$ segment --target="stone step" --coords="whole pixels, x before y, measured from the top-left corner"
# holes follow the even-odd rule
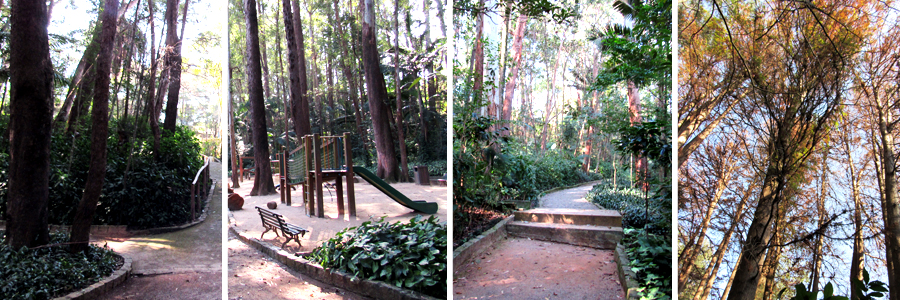
[[[528,210],[515,212],[515,221],[524,221],[536,223],[549,223],[579,225],[588,225],[618,227],[622,227],[622,217],[616,210],[595,210],[573,209],[551,208],[539,208]]]
[[[623,237],[623,229],[619,227],[588,225],[558,224],[552,223],[538,223],[519,221],[513,221],[506,224],[506,230],[508,234],[516,237],[560,243],[570,244],[580,246],[602,249],[615,249],[616,245]]]

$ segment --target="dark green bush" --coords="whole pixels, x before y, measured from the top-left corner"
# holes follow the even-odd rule
[[[642,229],[625,228],[622,243],[630,260],[629,266],[634,271],[640,286],[640,294],[643,299],[671,299],[671,275],[672,265],[670,236],[652,234]]]
[[[426,220],[421,220],[421,216],[417,216],[407,223],[397,222],[392,224],[382,220],[365,222],[358,227],[351,227],[338,232],[336,236],[312,251],[308,258],[328,269],[334,269],[351,274],[355,277],[386,282],[390,284],[424,293],[436,297],[442,298],[446,296],[447,286],[446,250],[447,246],[446,224],[440,223],[433,215]]]
[[[149,135],[139,136],[133,146],[120,138],[124,125],[113,122],[110,127],[111,134],[107,141],[108,145],[107,172],[103,189],[94,218],[94,224],[106,224],[127,225],[137,228],[145,228],[175,225],[188,221],[191,212],[187,200],[190,194],[190,185],[202,162],[200,146],[192,131],[180,126],[173,132],[163,133],[160,143],[159,160],[155,159],[153,151],[153,138]],[[89,126],[83,126],[83,130],[75,137],[57,131],[52,137],[51,148],[51,166],[49,202],[49,223],[54,224],[71,224],[77,205],[81,199],[89,166],[90,148],[90,137]],[[0,151],[0,211],[5,211],[8,175],[8,149],[5,145]],[[144,132],[148,132],[147,128],[140,128]]]
[[[80,289],[99,281],[113,272],[119,264],[119,259],[109,248],[102,248],[92,245],[85,253],[69,253],[67,246],[55,246],[33,249],[24,248],[16,250],[8,247],[5,240],[5,233],[0,230],[0,267],[0,279],[0,299],[47,299]],[[67,242],[69,237],[63,233],[51,233],[51,245]]]
[[[664,235],[671,233],[671,200],[664,191],[661,195],[651,194],[646,194],[638,189],[630,187],[626,181],[613,185],[610,178],[592,188],[585,197],[591,201],[607,209],[616,210],[622,215],[624,228],[644,229],[655,234]]]

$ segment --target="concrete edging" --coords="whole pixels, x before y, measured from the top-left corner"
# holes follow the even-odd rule
[[[61,297],[54,298],[54,300],[78,300],[95,299],[101,295],[111,290],[125,281],[132,272],[132,259],[126,255],[119,253],[114,253],[123,258],[124,262],[122,266],[117,270],[116,270],[109,276],[100,281],[80,290],[73,292]]]
[[[625,247],[621,244],[617,244],[614,256],[619,277],[619,281],[622,286],[622,289],[627,299],[640,299],[639,292],[638,293],[639,286],[636,280],[636,275],[628,266],[629,260],[625,251]]]
[[[512,215],[497,223],[495,226],[488,230],[483,232],[476,237],[468,241],[459,247],[454,249],[453,256],[454,270],[456,266],[461,266],[479,255],[496,242],[503,239],[507,238],[508,234],[506,230],[506,223],[513,221],[516,216]]]
[[[293,270],[304,274],[324,283],[376,299],[424,300],[435,300],[439,299],[421,293],[400,288],[384,282],[361,279],[352,280],[352,275],[334,270],[326,270],[321,266],[302,257],[296,256],[278,247],[259,239],[247,236],[245,232],[240,232],[232,226],[231,217],[229,217],[229,230],[237,236],[240,240]]]

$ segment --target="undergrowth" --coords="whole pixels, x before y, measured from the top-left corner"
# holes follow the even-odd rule
[[[48,299],[60,296],[100,281],[104,277],[109,276],[119,265],[119,260],[112,250],[91,245],[85,253],[69,253],[66,245],[53,245],[68,242],[68,235],[64,233],[51,233],[50,246],[36,249],[29,249],[24,247],[18,250],[8,247],[5,240],[5,232],[0,231],[0,267],[0,279],[0,299]]]
[[[351,227],[338,232],[334,238],[330,239],[312,251],[308,258],[328,269],[334,269],[351,274],[356,278],[381,281],[400,287],[416,291],[439,298],[445,298],[447,289],[447,244],[446,225],[433,216],[423,221],[419,215],[406,223],[399,222],[393,223],[385,222],[383,217],[376,221],[366,221],[358,227]]]
[[[145,132],[125,141],[125,137],[132,134],[126,125],[111,124],[110,128],[121,128],[112,132],[107,141],[108,147],[107,171],[102,192],[93,221],[94,225],[126,225],[136,228],[162,227],[186,223],[190,217],[190,208],[187,200],[190,194],[190,185],[196,173],[202,165],[200,144],[192,130],[179,126],[175,132],[164,132],[160,140],[160,153],[153,152],[153,138],[146,127],[139,127],[137,133]],[[51,145],[49,196],[49,224],[70,225],[74,219],[75,209],[81,199],[90,163],[90,139],[89,126],[85,125],[76,136],[67,135],[61,130],[52,136]],[[6,144],[0,144],[0,211],[6,211],[9,151]],[[6,124],[0,124],[1,132]]]

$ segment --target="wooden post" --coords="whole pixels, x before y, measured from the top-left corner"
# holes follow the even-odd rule
[[[354,175],[352,157],[352,150],[349,132],[345,132],[344,135],[345,163],[346,167],[345,171],[347,184],[346,183],[347,195],[347,207],[349,211],[349,215],[352,217],[356,216],[355,204],[354,183]]]
[[[233,176],[239,176],[239,182],[243,183],[243,172],[244,168],[243,167],[243,160],[239,155],[238,158],[239,170],[233,170],[232,175]]]
[[[341,176],[336,177],[335,187],[337,199],[337,207],[339,216],[343,217],[345,213],[344,205],[343,201],[343,197],[342,180]]]
[[[315,156],[314,160],[315,166],[315,177],[316,209],[316,215],[320,218],[324,218],[324,209],[323,207],[324,203],[322,185],[323,181],[322,166],[323,161],[321,145],[321,139],[318,133],[313,135],[313,140]]]
[[[313,186],[315,178],[312,169],[313,154],[312,147],[312,137],[313,136],[309,135],[304,136],[306,156],[306,161],[305,163],[307,167],[305,176],[307,176],[307,182],[305,188],[304,195],[304,199],[308,204],[308,213],[311,215],[315,215],[314,208],[315,210],[315,203],[313,200],[315,195]]]
[[[195,206],[194,202],[196,185],[192,183],[191,188],[191,194],[189,199],[191,210],[191,220],[194,220],[195,216]]]
[[[282,154],[284,163],[283,164],[283,171],[285,178],[285,185],[282,186],[282,190],[284,193],[284,199],[287,206],[291,206],[292,201],[291,200],[291,195],[290,170],[288,165],[289,163],[289,149],[285,147]]]

